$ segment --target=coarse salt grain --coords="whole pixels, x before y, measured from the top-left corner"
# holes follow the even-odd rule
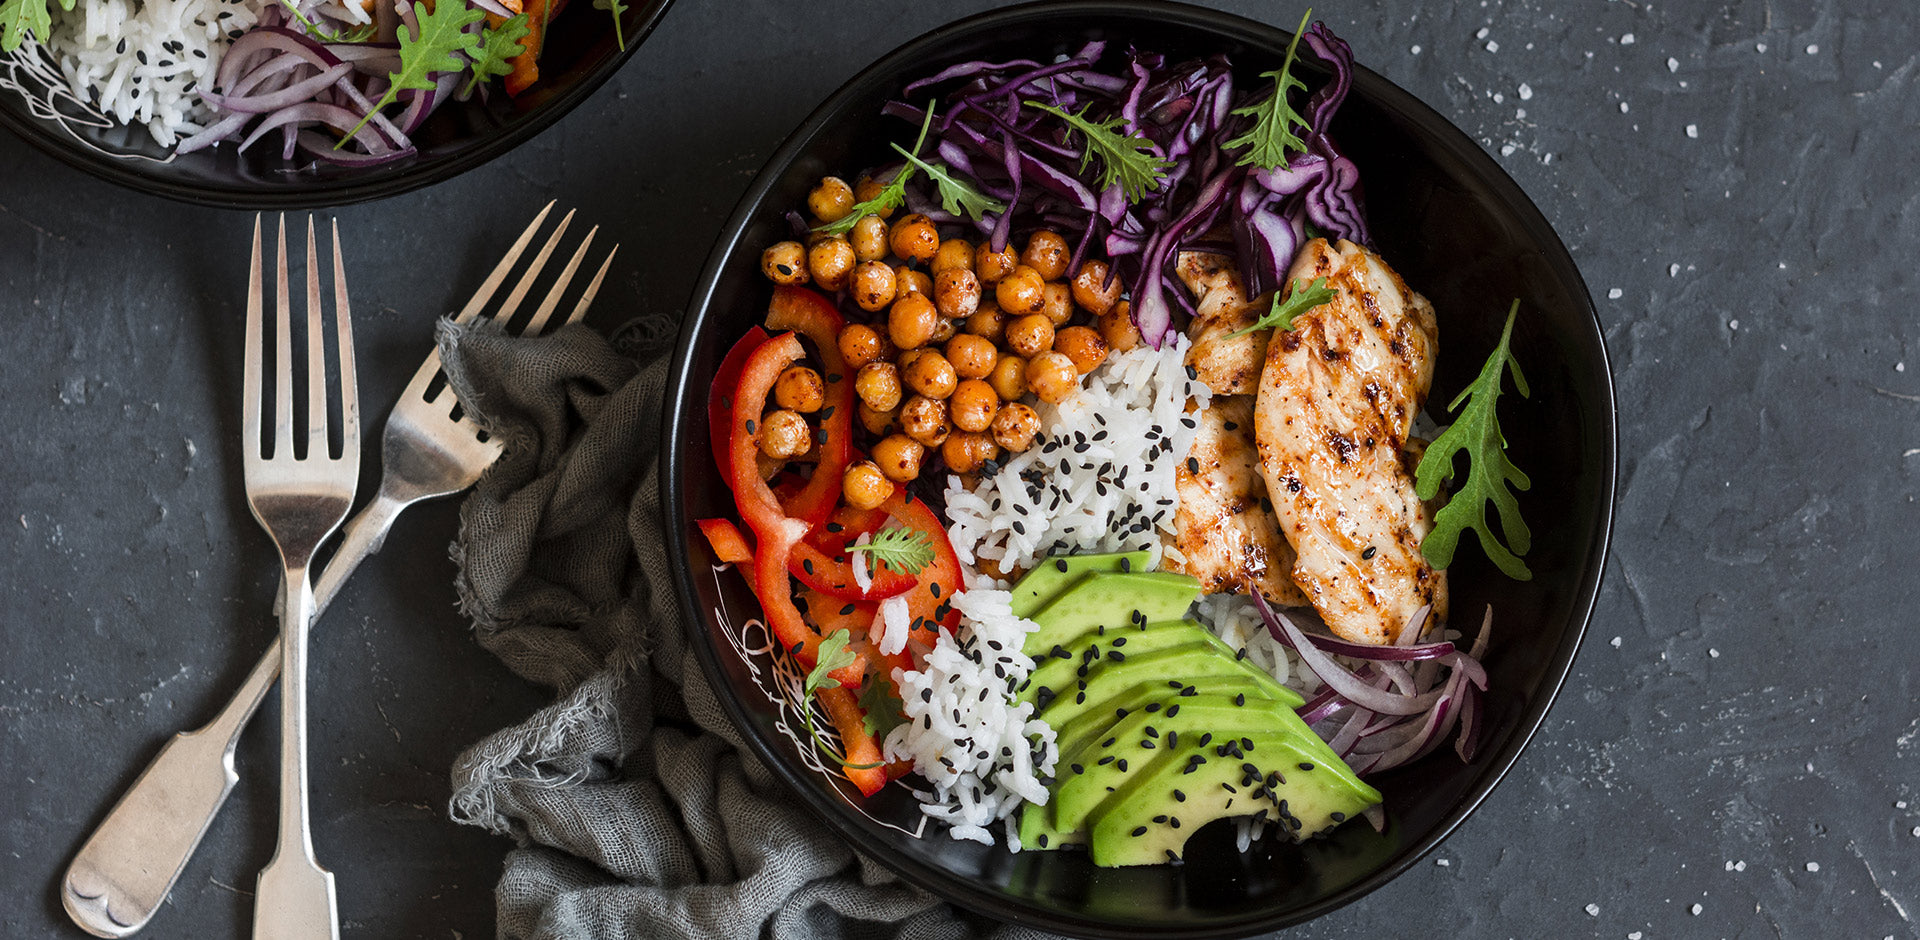
[[[1600,908],[1598,904],[1594,903],[1590,903],[1585,906],[1585,912],[1590,916],[1597,917],[1600,912]]]
[[[1621,648],[1623,639],[1621,636],[1616,636],[1610,641],[1610,645],[1614,648],[1617,649]]]
[[[1699,135],[1697,124],[1688,124],[1685,130],[1687,138],[1693,139],[1697,139]]]
[[[1622,289],[1616,287],[1609,290],[1607,295],[1609,299],[1620,299],[1623,295]]]
[[[1517,93],[1520,100],[1525,101],[1530,100],[1534,94],[1529,84],[1523,83],[1518,86]]]
[[[1703,910],[1703,905],[1695,902],[1690,908],[1690,914],[1693,916],[1699,916]]]
[[[1816,873],[1820,871],[1820,864],[1817,862],[1810,862],[1812,861],[1806,863],[1805,870],[1811,873]]]

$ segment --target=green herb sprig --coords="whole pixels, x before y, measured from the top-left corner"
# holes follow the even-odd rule
[[[527,13],[521,13],[483,32],[481,42],[470,54],[472,77],[462,93],[463,97],[472,93],[475,88],[492,77],[511,74],[513,70],[511,60],[527,51],[523,41],[531,32]]]
[[[625,51],[622,19],[627,9],[627,5],[619,0],[594,0],[594,8],[609,11],[613,19],[615,30],[617,47],[621,51]]]
[[[44,44],[51,35],[51,13],[47,0],[4,0],[0,5],[0,52],[12,52],[18,49],[29,33]],[[75,0],[58,0],[63,11],[74,10]]]
[[[930,537],[923,531],[901,527],[892,527],[880,531],[865,545],[847,545],[848,552],[866,552],[875,563],[889,567],[904,574],[917,576],[934,558],[935,554]]]
[[[912,161],[910,157],[917,154],[924,142],[934,116],[934,102],[930,101],[926,110],[926,115],[913,148],[909,155],[910,159],[874,197],[857,203],[841,218],[815,227],[814,231],[832,235],[841,235],[851,231],[861,218],[871,214],[883,214],[903,204],[905,199],[905,185],[915,171],[917,161]]]
[[[801,709],[809,736],[822,752],[845,768],[863,770],[881,766],[879,762],[859,765],[850,763],[833,752],[829,744],[819,733],[814,723],[812,702],[817,690],[841,687],[841,682],[830,674],[854,663],[858,656],[848,648],[850,634],[843,628],[824,638],[818,647],[816,664],[807,676],[804,683]]]
[[[287,11],[301,26],[308,35],[324,42],[362,42],[372,37],[377,30],[374,24],[365,24],[343,32],[338,32],[322,28],[302,13],[294,0],[281,0],[282,5]]]
[[[481,37],[465,31],[466,27],[485,17],[485,12],[464,2],[443,2],[429,9],[418,3],[412,4],[419,27],[411,34],[403,28],[398,35],[401,69],[389,74],[390,86],[365,117],[335,145],[336,151],[344,146],[380,111],[397,100],[398,94],[404,90],[426,91],[435,88],[434,73],[465,71],[473,50],[480,44]]]
[[[858,701],[863,713],[863,726],[867,733],[878,742],[883,742],[892,730],[906,721],[902,711],[903,703],[893,689],[891,682],[876,677],[863,685]]]
[[[1290,105],[1289,96],[1292,91],[1305,88],[1304,82],[1291,73],[1300,37],[1307,27],[1312,11],[1309,7],[1295,31],[1280,69],[1262,74],[1274,82],[1273,93],[1264,101],[1232,111],[1233,115],[1252,115],[1256,122],[1245,134],[1224,144],[1226,150],[1247,149],[1237,161],[1238,165],[1256,165],[1269,171],[1286,164],[1288,151],[1303,152],[1307,146],[1294,128],[1307,126],[1307,121]]]
[[[1454,455],[1463,449],[1469,456],[1469,472],[1464,484],[1435,516],[1434,526],[1422,542],[1422,555],[1437,568],[1449,567],[1462,532],[1471,529],[1487,555],[1502,572],[1517,580],[1530,580],[1533,574],[1520,557],[1530,549],[1531,533],[1521,517],[1517,498],[1508,485],[1524,491],[1530,488],[1530,479],[1509,460],[1495,411],[1504,372],[1510,367],[1516,389],[1522,397],[1530,397],[1529,388],[1509,345],[1518,307],[1517,298],[1510,308],[1502,336],[1477,377],[1447,408],[1459,412],[1455,422],[1428,447],[1415,471],[1416,494],[1424,501],[1437,495],[1443,482],[1454,477]],[[1502,544],[1491,532],[1485,505],[1490,502],[1497,508],[1501,528],[1511,547]]]
[[[1138,203],[1148,191],[1159,189],[1164,182],[1165,172],[1174,162],[1156,154],[1153,142],[1143,136],[1126,133],[1120,129],[1125,121],[1119,115],[1103,122],[1095,122],[1087,116],[1091,104],[1076,115],[1043,102],[1027,101],[1026,105],[1056,115],[1081,134],[1086,143],[1080,168],[1084,173],[1096,155],[1101,159],[1099,189],[1105,191],[1119,182],[1128,203]]]
[[[905,156],[908,162],[928,175],[936,184],[943,208],[948,213],[958,215],[963,213],[977,222],[986,212],[1005,212],[1006,205],[985,195],[966,182],[953,176],[943,164],[930,163],[896,144],[892,144],[893,149]]]
[[[1275,291],[1269,312],[1247,327],[1233,333],[1227,338],[1232,338],[1270,328],[1291,332],[1295,317],[1328,302],[1338,295],[1339,289],[1327,288],[1327,278],[1321,277],[1309,282],[1304,279],[1296,279],[1290,294],[1283,300],[1280,292]]]

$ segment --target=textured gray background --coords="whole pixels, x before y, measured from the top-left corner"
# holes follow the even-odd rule
[[[1368,65],[1426,100],[1497,155],[1567,241],[1594,291],[1616,368],[1623,456],[1618,525],[1604,594],[1566,693],[1509,779],[1438,853],[1373,896],[1292,933],[1306,938],[1404,935],[1670,937],[1920,937],[1920,705],[1916,705],[1916,476],[1920,474],[1920,330],[1912,310],[1920,221],[1916,14],[1908,2],[1425,2],[1325,4],[1320,11]],[[56,876],[84,834],[167,733],[207,719],[271,635],[272,550],[244,509],[233,446],[247,216],[176,206],[94,182],[6,138],[0,149],[0,643],[0,935],[77,937],[54,900]],[[595,319],[683,305],[717,226],[776,142],[839,82],[897,43],[987,2],[682,0],[626,71],[559,126],[496,163],[423,193],[343,210],[366,400],[389,402],[427,348],[431,318],[450,308],[509,230],[548,198],[579,206],[625,247]],[[451,602],[451,502],[413,513],[318,628],[314,668],[317,847],[338,873],[346,937],[478,938],[493,934],[490,890],[506,844],[445,820],[446,771],[456,751],[542,700],[473,644]],[[242,784],[148,936],[242,936],[254,874],[271,852],[273,735],[262,726],[242,742]],[[1210,5],[1292,24],[1299,7],[1218,0]]]

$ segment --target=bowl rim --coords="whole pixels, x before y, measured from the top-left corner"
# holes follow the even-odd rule
[[[208,208],[270,210],[331,208],[397,196],[453,178],[509,152],[552,126],[605,84],[640,48],[675,0],[644,0],[633,5],[642,12],[623,49],[600,62],[589,74],[498,134],[458,153],[401,167],[394,174],[375,181],[357,181],[352,175],[265,191],[242,185],[183,183],[152,177],[135,168],[142,165],[79,146],[55,122],[0,107],[0,123],[37,150],[76,170],[141,193]]]
[[[1385,885],[1426,856],[1473,814],[1512,769],[1562,691],[1593,615],[1605,570],[1617,495],[1618,447],[1617,401],[1604,331],[1589,289],[1566,246],[1531,199],[1492,157],[1446,117],[1391,81],[1356,62],[1353,79],[1356,90],[1434,131],[1435,143],[1473,169],[1511,210],[1528,238],[1540,247],[1554,276],[1575,289],[1570,300],[1584,310],[1599,357],[1603,459],[1598,526],[1588,546],[1593,565],[1575,582],[1570,626],[1554,650],[1540,695],[1520,716],[1513,733],[1470,787],[1468,797],[1395,859],[1354,884],[1286,914],[1246,916],[1189,929],[1153,928],[1085,921],[957,880],[883,842],[862,843],[858,848],[914,884],[960,906],[1032,927],[1082,936],[1196,938],[1245,936],[1295,925],[1334,911]],[[1065,17],[1122,14],[1169,19],[1185,26],[1239,33],[1250,43],[1284,48],[1291,32],[1232,13],[1170,0],[1038,0],[968,16],[913,37],[859,70],[815,108],[774,150],[721,228],[689,300],[666,386],[663,468],[659,482],[670,556],[683,561],[691,555],[683,486],[675,469],[693,445],[685,427],[705,384],[692,381],[692,348],[705,329],[724,267],[778,179],[775,170],[792,164],[823,127],[848,106],[855,90],[873,72],[901,69],[921,54],[980,31]],[[858,830],[851,808],[827,799],[760,734],[738,696],[720,693],[727,680],[700,605],[690,565],[674,565],[674,585],[683,610],[682,625],[721,706],[754,753],[817,816],[842,832]]]

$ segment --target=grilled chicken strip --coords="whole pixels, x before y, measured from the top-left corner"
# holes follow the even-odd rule
[[[1188,330],[1192,343],[1186,362],[1216,396],[1255,394],[1266,352],[1268,330],[1235,337],[1234,333],[1254,324],[1267,310],[1249,303],[1235,265],[1229,256],[1209,252],[1189,251],[1177,255],[1176,274],[1196,298],[1196,314]]]
[[[1286,283],[1325,277],[1336,298],[1294,318],[1292,331],[1276,333],[1268,347],[1257,396],[1255,424],[1258,455],[1282,529],[1297,555],[1292,577],[1335,634],[1355,642],[1386,645],[1421,606],[1432,604],[1435,623],[1446,617],[1447,592],[1444,572],[1434,570],[1420,553],[1420,543],[1432,526],[1432,515],[1415,494],[1411,463],[1404,451],[1414,416],[1420,411],[1430,387],[1437,349],[1437,327],[1433,307],[1374,254],[1343,239],[1337,246],[1317,238],[1301,249]]]
[[[1248,593],[1258,588],[1275,605],[1306,606],[1308,601],[1291,579],[1296,557],[1279,529],[1254,441],[1254,399],[1252,395],[1215,396],[1208,407],[1193,415],[1199,422],[1187,462],[1175,470],[1179,504],[1175,545],[1185,562],[1166,562],[1167,569],[1195,575],[1206,593]]]

